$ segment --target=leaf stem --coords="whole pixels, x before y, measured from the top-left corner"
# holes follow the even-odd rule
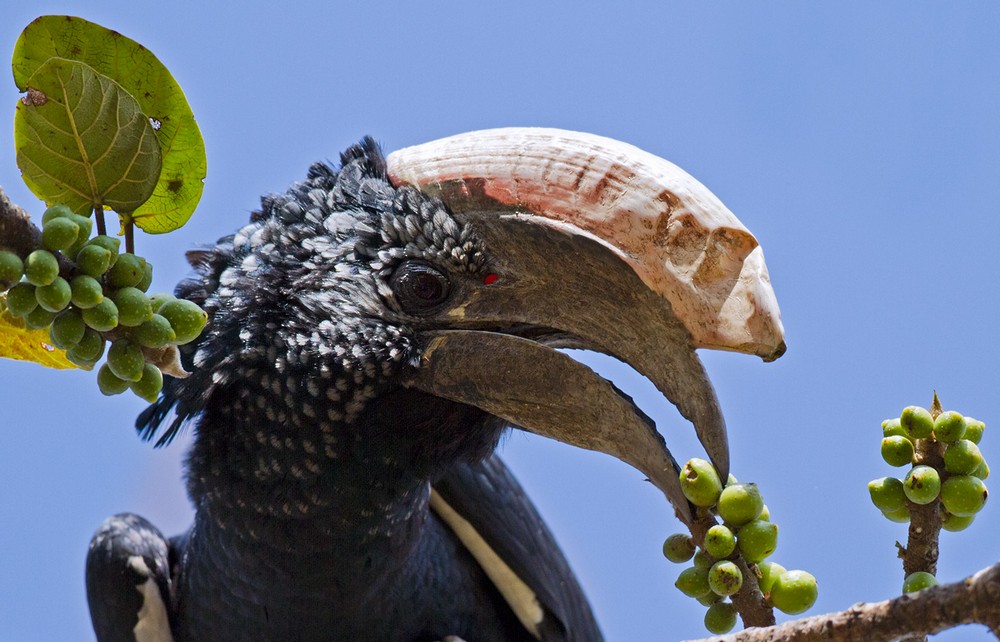
[[[103,210],[103,208],[97,205],[94,209],[94,216],[98,235],[106,235],[106,228]]]
[[[126,253],[134,254],[134,227],[132,221],[130,220],[124,225],[125,240]]]

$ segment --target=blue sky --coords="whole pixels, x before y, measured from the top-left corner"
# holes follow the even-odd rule
[[[781,308],[790,350],[772,365],[744,355],[702,352],[729,422],[734,474],[759,483],[781,532],[775,561],[816,574],[822,591],[812,614],[897,595],[902,578],[893,542],[905,539],[905,527],[884,521],[869,503],[865,484],[892,471],[879,457],[880,422],[910,404],[927,405],[935,388],[946,406],[987,421],[983,452],[1000,468],[1000,419],[997,279],[1000,205],[1000,5],[984,2],[693,3],[359,2],[243,3],[237,11],[220,2],[38,2],[0,4],[0,56],[9,55],[20,29],[39,14],[67,12],[118,30],[151,48],[170,69],[188,94],[208,147],[209,174],[200,208],[188,226],[168,237],[138,237],[137,248],[157,266],[153,289],[168,290],[187,273],[182,251],[240,227],[263,193],[282,190],[317,159],[330,159],[368,133],[390,150],[467,130],[521,124],[585,130],[627,141],[679,164],[712,189],[761,241]],[[103,398],[90,375],[0,361],[0,516],[0,641],[90,639],[82,565],[90,534],[107,515],[128,510],[142,514],[171,534],[186,528],[191,516],[180,475],[185,442],[158,451],[139,441],[130,426],[144,403],[128,396]],[[609,640],[672,640],[704,636],[701,607],[672,588],[679,569],[661,558],[660,543],[679,527],[662,498],[638,473],[614,459],[518,433],[505,441],[503,455],[537,502],[577,572]],[[968,532],[943,535],[939,578],[950,582],[998,560],[999,507],[989,505]],[[687,423],[635,373],[609,360],[583,357],[631,393],[656,421],[680,460],[701,454]],[[10,111],[0,130],[0,183],[22,206],[42,211],[18,178],[11,137],[16,88],[0,82],[0,104]],[[985,630],[965,628],[936,639],[987,640]]]

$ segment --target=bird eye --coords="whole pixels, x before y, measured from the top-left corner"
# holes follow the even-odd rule
[[[447,299],[450,292],[450,283],[446,275],[436,268],[426,263],[415,261],[409,261],[400,265],[393,274],[390,280],[391,287],[404,311],[411,313],[417,313],[429,310],[441,304]]]

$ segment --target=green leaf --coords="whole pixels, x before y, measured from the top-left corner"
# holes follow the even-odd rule
[[[82,19],[68,16],[42,16],[27,26],[15,45],[13,63],[15,81],[22,92],[26,91],[32,74],[52,56],[80,61],[111,78],[133,95],[144,114],[152,120],[162,154],[162,171],[151,198],[131,215],[137,225],[147,233],[164,233],[179,228],[189,219],[201,197],[206,169],[204,142],[190,107],[180,87],[167,69],[148,49],[119,33]]]
[[[18,165],[33,192],[48,203],[63,203],[79,213],[87,213],[97,207],[106,206],[120,212],[131,212],[148,199],[160,173],[160,151],[152,126],[133,98],[111,79],[98,73],[83,63],[52,57],[34,72],[28,83],[31,89],[28,96],[18,102],[15,117],[15,141]]]
[[[6,293],[0,293],[0,357],[34,362],[53,369],[68,369],[79,368],[67,359],[65,351],[59,349],[52,345],[48,329],[42,329],[34,330],[26,328],[23,320],[13,317],[6,308]]]

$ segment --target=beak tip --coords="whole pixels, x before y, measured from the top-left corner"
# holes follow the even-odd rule
[[[771,353],[767,354],[761,355],[764,362],[769,363],[774,361],[784,355],[787,350],[786,342],[783,339],[780,343]]]

